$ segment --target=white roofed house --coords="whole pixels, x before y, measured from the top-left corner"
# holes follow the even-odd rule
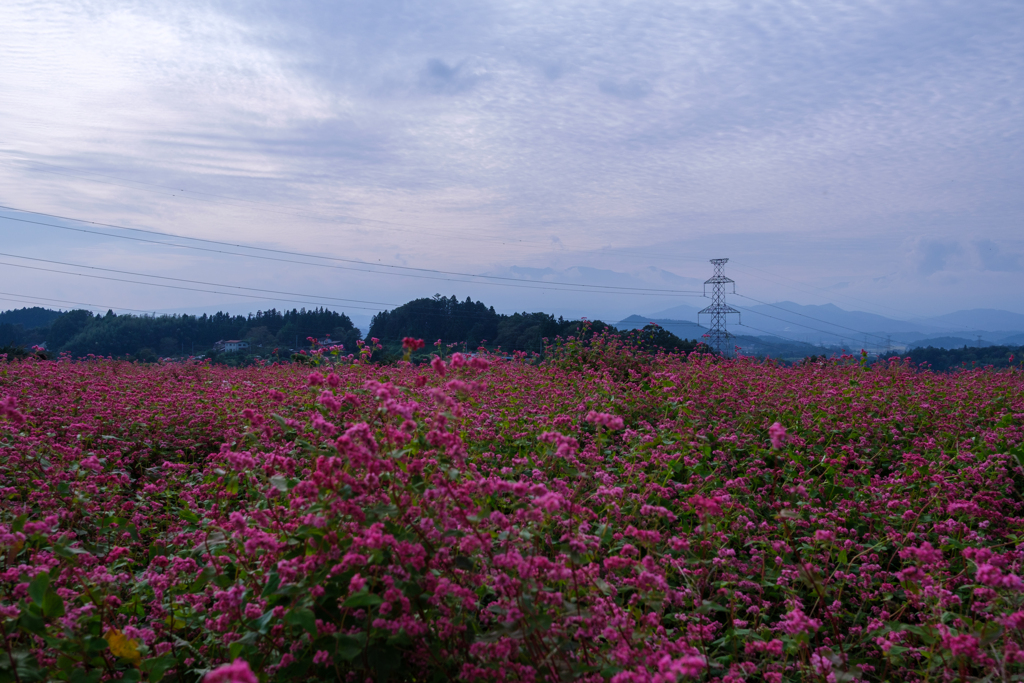
[[[250,346],[249,341],[237,340],[222,340],[214,343],[214,351],[234,352],[248,350]]]

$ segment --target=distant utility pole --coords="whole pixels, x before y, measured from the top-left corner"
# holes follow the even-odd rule
[[[722,355],[724,348],[728,350],[728,342],[732,336],[727,332],[726,319],[728,314],[735,314],[740,315],[738,311],[727,305],[725,299],[725,284],[732,284],[735,294],[735,282],[724,275],[724,265],[728,262],[727,258],[709,260],[714,265],[714,275],[705,282],[704,296],[707,297],[707,284],[713,285],[712,294],[712,304],[698,312],[698,323],[701,315],[711,315],[711,321],[708,332],[703,335],[709,345]]]

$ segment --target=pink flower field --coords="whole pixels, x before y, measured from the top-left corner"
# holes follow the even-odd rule
[[[193,364],[144,365],[104,360],[0,362],[0,681],[439,681],[762,681],[1021,680],[1024,663],[1024,376],[1019,370],[933,374],[897,362],[867,366],[852,357],[795,366],[701,355],[632,356],[619,349],[567,345],[542,364],[456,355],[429,365],[350,363],[232,369]]]

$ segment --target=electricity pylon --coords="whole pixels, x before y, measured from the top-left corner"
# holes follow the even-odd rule
[[[723,347],[728,348],[728,343],[731,337],[727,330],[726,319],[728,314],[741,315],[738,311],[727,305],[725,299],[725,284],[732,284],[735,294],[735,282],[724,275],[724,265],[728,262],[728,258],[710,259],[714,267],[714,275],[705,282],[704,296],[707,297],[707,285],[713,285],[711,305],[698,312],[698,324],[701,315],[711,315],[711,322],[708,332],[703,336],[707,344],[713,348],[720,354],[724,354]]]

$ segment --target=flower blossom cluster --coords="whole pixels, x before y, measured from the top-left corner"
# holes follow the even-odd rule
[[[1011,680],[1024,675],[1024,380],[1018,371],[932,374],[896,361],[865,368],[851,357],[787,367],[768,362],[693,354],[631,355],[621,349],[567,345],[540,364],[455,353],[422,365],[357,363],[329,368],[295,365],[232,369],[192,363],[144,366],[106,359],[10,362],[0,368],[0,619],[7,649],[0,656],[4,680],[203,680],[209,683],[327,680],[597,681],[658,683],[808,680]]]

